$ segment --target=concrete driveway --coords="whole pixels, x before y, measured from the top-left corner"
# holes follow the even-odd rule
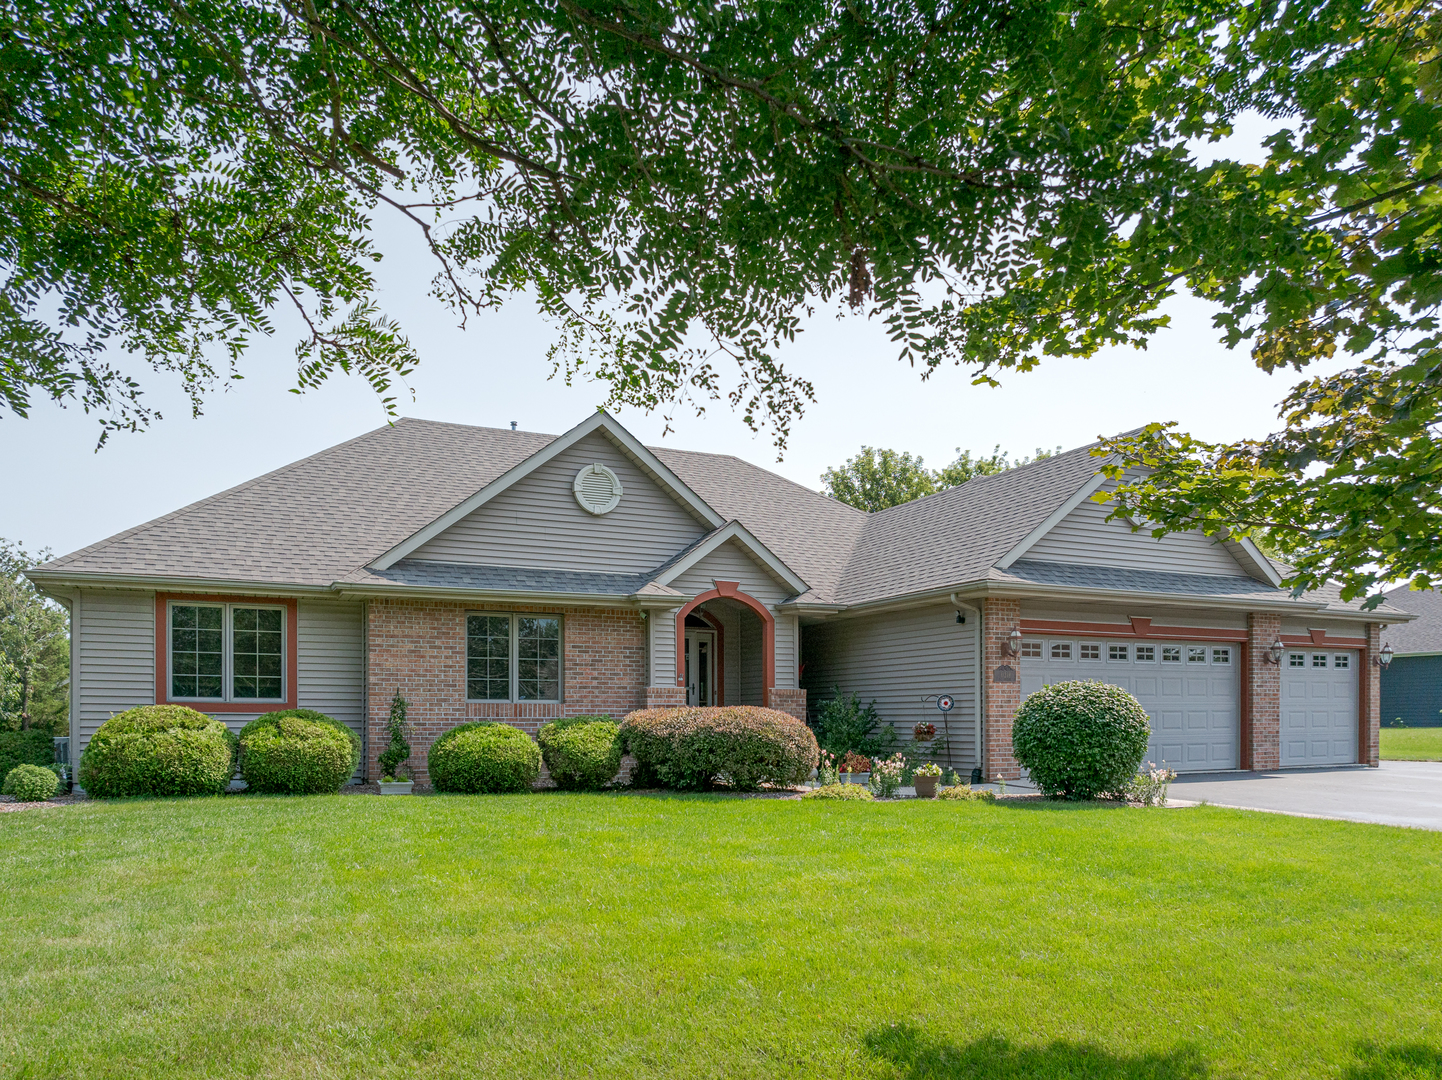
[[[1185,774],[1170,786],[1169,802],[1204,802],[1215,805],[1335,819],[1442,830],[1442,762],[1383,761],[1378,769],[1355,766],[1253,773]]]

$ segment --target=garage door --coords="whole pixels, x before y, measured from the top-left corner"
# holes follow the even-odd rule
[[[1357,654],[1352,652],[1308,650],[1288,650],[1282,669],[1282,724],[1280,763],[1285,766],[1356,763],[1358,751]]]
[[[1180,771],[1232,770],[1239,767],[1239,649],[1236,645],[1199,642],[1144,643],[1038,637],[1023,639],[1021,661],[1022,698],[1047,685],[1070,680],[1095,680],[1119,686],[1133,694],[1151,717],[1152,730],[1146,759]]]

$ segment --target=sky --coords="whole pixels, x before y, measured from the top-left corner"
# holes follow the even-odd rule
[[[814,382],[817,399],[794,426],[782,461],[767,434],[753,435],[725,401],[709,403],[704,417],[678,407],[670,435],[660,414],[621,410],[617,418],[646,444],[737,455],[815,489],[825,468],[842,464],[864,444],[917,453],[934,469],[951,461],[959,449],[989,453],[996,445],[1016,456],[1047,448],[1077,446],[1154,421],[1175,420],[1194,434],[1214,441],[1264,435],[1279,428],[1275,407],[1297,375],[1266,376],[1255,368],[1245,348],[1229,352],[1219,343],[1209,304],[1179,296],[1166,305],[1173,322],[1144,351],[1114,348],[1087,360],[1047,359],[1033,372],[1003,374],[1001,388],[974,386],[962,368],[939,369],[927,382],[902,363],[879,321],[821,310],[778,356],[787,367]],[[202,417],[191,419],[187,402],[170,376],[145,372],[140,381],[165,418],[141,433],[115,435],[96,453],[97,420],[80,410],[37,401],[28,420],[0,413],[0,447],[8,489],[0,515],[0,537],[64,554],[382,425],[387,419],[376,396],[362,380],[341,376],[302,395],[294,395],[296,327],[283,320],[275,337],[254,343],[243,365],[244,380],[210,396]],[[453,313],[426,294],[433,267],[410,237],[382,221],[377,232],[387,257],[378,270],[381,306],[400,321],[422,357],[400,409],[404,416],[559,434],[583,420],[607,395],[600,384],[550,379],[546,353],[555,333],[524,297],[471,320],[462,332]],[[1237,138],[1254,145],[1256,133],[1243,131]]]

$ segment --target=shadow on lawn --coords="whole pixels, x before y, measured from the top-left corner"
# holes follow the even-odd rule
[[[1358,1060],[1343,1076],[1345,1080],[1442,1080],[1442,1051],[1420,1044],[1410,1044],[1386,1047],[1363,1043],[1358,1045],[1355,1050]]]
[[[1123,1057],[1091,1044],[1057,1041],[1042,1045],[1016,1045],[1001,1037],[990,1036],[959,1046],[929,1038],[923,1031],[906,1024],[874,1029],[863,1038],[864,1047],[874,1056],[895,1065],[907,1080],[947,1080],[953,1078],[975,1080],[1032,1080],[1084,1078],[1088,1080],[1204,1080],[1210,1072],[1197,1050],[1183,1046],[1167,1054],[1146,1053]],[[1369,1075],[1356,1080],[1373,1080]]]

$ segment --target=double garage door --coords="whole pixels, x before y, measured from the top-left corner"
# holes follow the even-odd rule
[[[1075,680],[1096,680],[1119,686],[1135,696],[1152,719],[1147,760],[1184,772],[1240,768],[1240,649],[1237,645],[1208,642],[1146,642],[1036,636],[1023,639],[1020,662],[1022,698],[1049,684]],[[1283,655],[1280,764],[1284,767],[1355,762],[1357,758],[1357,655],[1351,651],[1290,650]]]

